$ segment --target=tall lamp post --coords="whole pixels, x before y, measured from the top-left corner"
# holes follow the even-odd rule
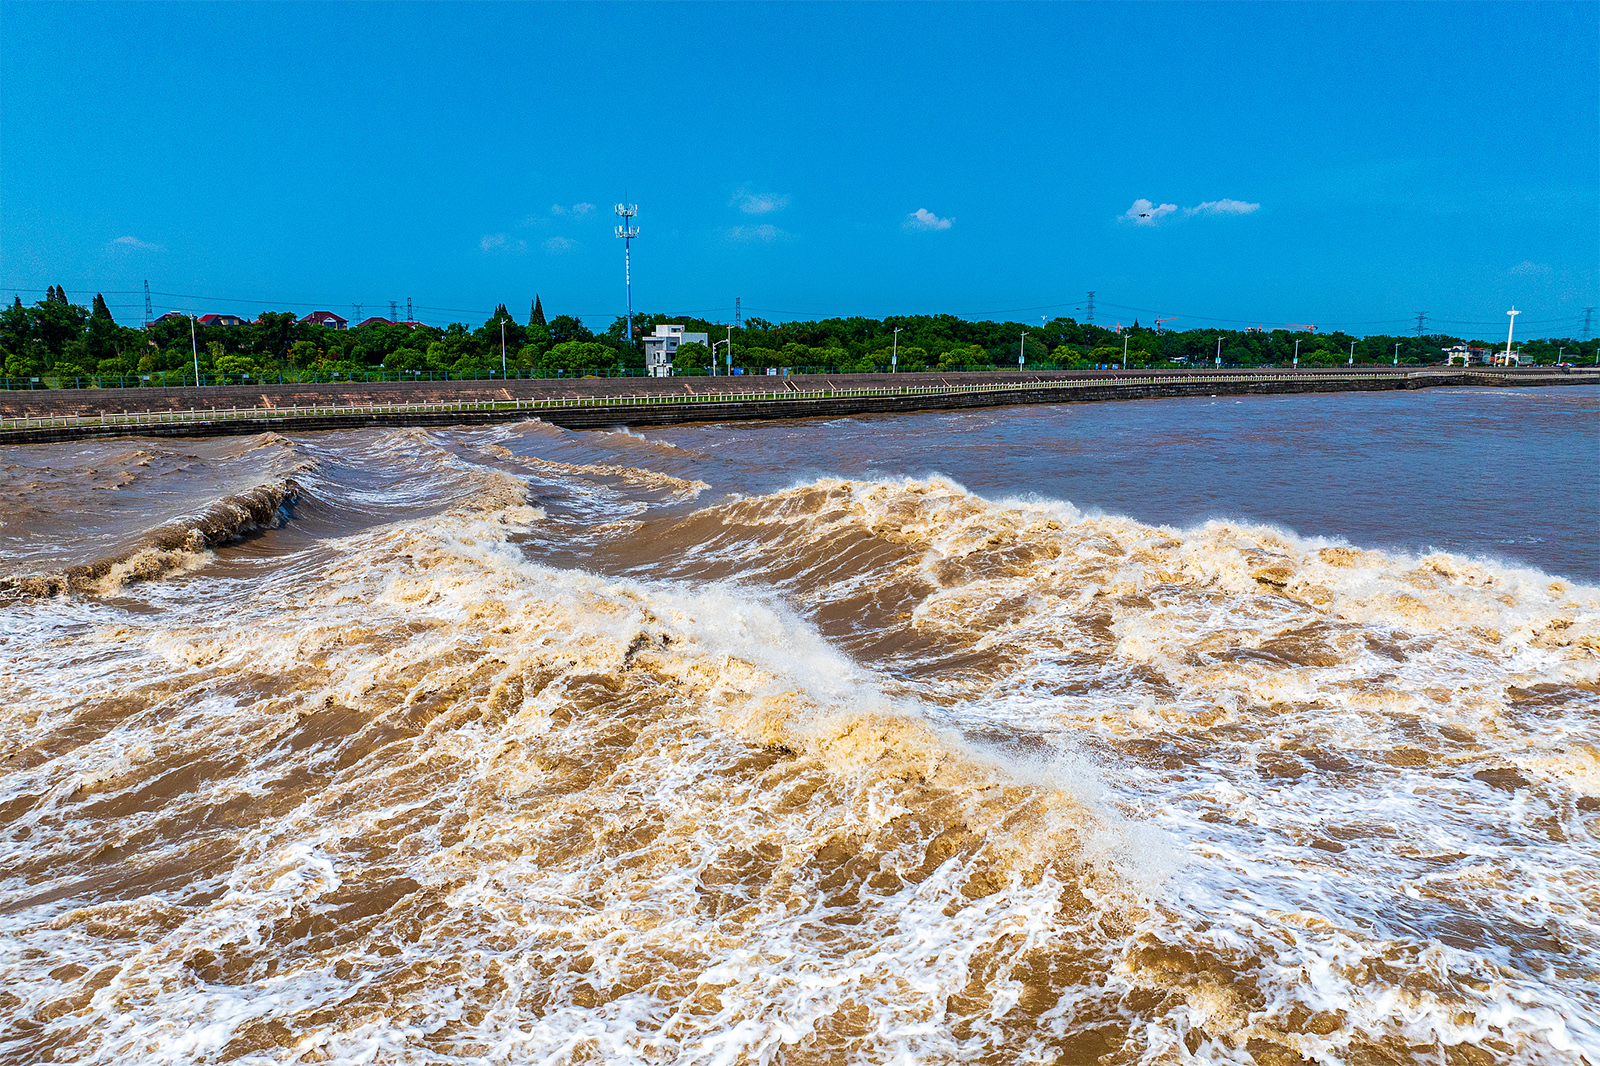
[[[1127,366],[1128,347],[1129,335],[1128,334],[1124,334],[1124,348],[1122,362],[1122,368],[1125,372]]]
[[[1222,338],[1220,333],[1217,342],[1215,365],[1219,369],[1221,366],[1221,354]]]
[[[1301,343],[1298,338],[1295,342],[1295,346],[1293,362],[1293,367],[1298,368],[1298,349]]]
[[[507,376],[506,343],[505,330],[505,320],[502,316],[500,323],[500,329],[502,341],[502,376],[504,380]]]
[[[619,204],[615,205],[615,213],[623,220],[622,224],[615,227],[615,235],[625,241],[625,285],[627,293],[627,310],[626,333],[627,341],[631,345],[633,339],[631,301],[631,239],[636,238],[639,232],[638,228],[631,225],[631,219],[636,216],[638,210],[637,205]]]
[[[1516,315],[1520,313],[1514,306],[1507,313],[1509,317],[1508,326],[1508,337],[1505,350],[1503,357],[1503,365],[1510,366],[1512,336],[1514,331],[1514,319]]]
[[[1394,348],[1393,365],[1398,367],[1398,349],[1400,345],[1396,341]]]
[[[1349,357],[1347,361],[1347,366],[1353,366],[1353,353],[1355,345],[1353,340],[1350,345]]]
[[[893,330],[893,338],[891,364],[891,373],[897,373],[897,351],[898,333],[902,331],[902,327],[895,327]]]
[[[1023,331],[1019,343],[1019,356],[1018,361],[1019,373],[1025,364],[1025,338],[1029,335],[1027,331]]]
[[[197,386],[201,385],[199,366],[198,366],[197,343],[195,326],[196,318],[191,314],[191,334],[192,352]]]

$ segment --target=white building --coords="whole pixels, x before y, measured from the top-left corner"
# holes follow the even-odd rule
[[[1447,356],[1447,365],[1453,365],[1459,361],[1463,366],[1478,365],[1489,365],[1494,361],[1495,355],[1492,349],[1476,347],[1461,343],[1440,350]]]
[[[704,333],[686,333],[682,324],[661,324],[656,326],[653,335],[644,337],[645,363],[649,376],[664,377],[671,375],[674,357],[682,344],[694,342],[709,346],[709,335]]]

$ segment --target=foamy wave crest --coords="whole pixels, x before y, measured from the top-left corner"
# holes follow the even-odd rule
[[[56,595],[70,590],[98,595],[113,595],[130,583],[193,571],[210,561],[210,549],[258,529],[272,528],[282,521],[281,509],[300,495],[302,489],[292,477],[220,498],[200,510],[148,531],[131,550],[52,573],[0,578],[0,589],[36,597]]]
[[[77,657],[63,665],[0,643],[20,684],[76,693],[42,711],[0,718],[11,767],[0,802],[0,953],[6,1057],[125,1061],[1105,1062],[1381,1061],[1572,1060],[1595,1046],[1594,972],[1597,857],[1577,783],[1593,770],[1571,738],[1592,735],[1595,590],[1447,557],[1399,560],[1230,524],[1167,531],[1043,501],[986,501],[949,482],[823,482],[634,527],[663,576],[629,581],[531,562],[514,543],[540,516],[510,480],[441,514],[337,539],[219,613],[205,604],[105,623],[84,603]],[[0,624],[27,634],[58,604],[27,603]]]
[[[1099,928],[1127,923],[1115,873],[1083,859],[1098,816],[1073,794],[1018,781],[919,718],[782,608],[724,586],[695,591],[616,581],[529,564],[508,546],[501,517],[462,509],[426,523],[347,539],[344,557],[309,587],[268,589],[234,619],[102,635],[130,653],[116,728],[62,759],[45,755],[15,786],[56,795],[6,851],[14,910],[2,920],[17,1013],[41,1022],[6,1046],[17,1052],[69,1043],[81,1061],[173,1061],[311,1047],[334,1061],[425,1045],[469,1057],[492,1045],[514,1060],[579,1047],[600,1058],[760,1059],[784,1048],[856,1047],[863,1055],[986,1046],[999,1032],[935,1033],[928,1019],[981,1017],[1015,998],[1014,981],[969,988],[974,967],[1017,973],[1044,991],[1062,976],[1039,962],[1065,949],[1090,969]],[[156,909],[75,898],[82,839],[108,840],[120,899],[162,899]],[[27,947],[71,932],[71,945],[49,973],[25,962]],[[138,799],[179,765],[194,784],[151,808]],[[112,991],[64,1011],[51,1006],[114,975]],[[449,962],[418,971],[400,945],[416,941]],[[464,1016],[448,1006],[465,987],[480,1004]],[[226,828],[206,812],[232,809]]]

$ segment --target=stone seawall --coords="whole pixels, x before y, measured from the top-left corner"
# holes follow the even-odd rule
[[[0,445],[118,436],[203,436],[381,427],[462,425],[539,419],[568,429],[818,417],[1023,404],[1142,399],[1163,397],[1392,390],[1464,385],[1497,387],[1600,384],[1600,373],[1583,369],[1509,370],[1342,368],[1335,370],[1258,370],[920,374],[640,379],[556,379],[479,382],[242,386],[169,389],[75,390],[0,393]]]

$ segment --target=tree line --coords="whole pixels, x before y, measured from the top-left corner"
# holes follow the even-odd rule
[[[304,373],[353,379],[371,376],[489,377],[510,374],[644,373],[643,337],[662,323],[677,323],[718,341],[717,372],[761,373],[768,369],[862,372],[1012,368],[1051,369],[1212,365],[1219,354],[1227,366],[1289,365],[1298,348],[1300,366],[1339,366],[1353,358],[1357,364],[1422,364],[1443,362],[1441,349],[1467,339],[1444,334],[1364,336],[1283,330],[1154,329],[1135,323],[1119,332],[1063,316],[1037,325],[964,319],[953,315],[915,315],[776,323],[754,316],[734,328],[692,316],[638,313],[631,344],[623,315],[598,334],[573,315],[547,317],[537,296],[522,323],[501,304],[480,327],[381,322],[343,330],[300,321],[294,312],[267,312],[242,325],[192,324],[191,319],[167,317],[141,328],[118,325],[100,294],[88,308],[69,302],[64,291],[51,285],[44,299],[26,308],[19,297],[0,313],[0,364],[7,379],[132,379],[191,375],[197,361],[203,379],[239,380],[244,377]],[[1579,341],[1559,338],[1518,343],[1524,362],[1578,361]],[[712,364],[708,346],[689,342],[678,349],[675,373],[704,374]]]

